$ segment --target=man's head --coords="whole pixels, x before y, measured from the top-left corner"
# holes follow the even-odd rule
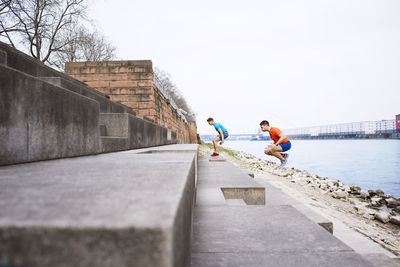
[[[261,129],[263,132],[268,131],[270,130],[270,126],[268,121],[266,120],[264,120],[260,123]]]
[[[214,121],[213,118],[212,119],[211,117],[207,119],[208,124],[210,125],[214,125]]]

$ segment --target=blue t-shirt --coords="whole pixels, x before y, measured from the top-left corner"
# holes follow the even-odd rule
[[[218,132],[218,129],[221,128],[222,132],[227,132],[227,131],[222,124],[215,122],[214,121],[214,126],[217,132]]]

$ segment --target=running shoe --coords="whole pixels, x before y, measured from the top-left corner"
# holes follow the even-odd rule
[[[286,159],[282,161],[281,160],[281,164],[279,168],[281,169],[287,164],[287,160]]]
[[[211,156],[212,157],[219,156],[219,154],[214,152]]]

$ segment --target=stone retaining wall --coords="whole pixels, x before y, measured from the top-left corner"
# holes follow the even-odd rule
[[[93,62],[72,62],[66,64],[65,72],[71,76],[87,84],[100,92],[110,96],[111,100],[117,101],[132,108],[138,115],[142,115],[151,119],[157,124],[177,132],[177,143],[195,143],[197,133],[194,121],[191,128],[185,120],[171,104],[169,100],[154,84],[154,77],[152,63],[150,60],[135,60],[133,61],[115,61]]]

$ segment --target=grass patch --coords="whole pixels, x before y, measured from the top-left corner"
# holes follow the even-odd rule
[[[230,149],[229,149],[219,146],[218,149],[221,152],[227,153],[227,154],[233,157],[236,157],[237,155],[238,154],[234,151]],[[214,148],[213,144],[209,143],[205,143],[202,141],[201,140],[201,145],[204,145],[213,150]]]
[[[286,173],[286,174],[282,176],[285,177],[293,176],[293,173]]]

